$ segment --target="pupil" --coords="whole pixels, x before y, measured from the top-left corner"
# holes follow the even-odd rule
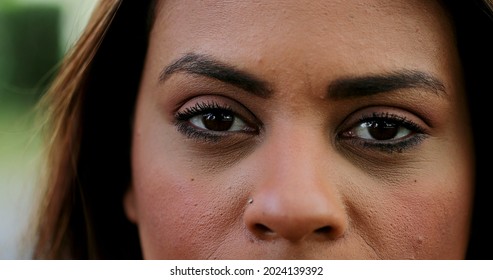
[[[224,111],[219,111],[215,112],[209,112],[202,115],[202,120],[205,127],[210,130],[215,131],[225,131],[229,130],[232,126],[234,119],[234,115],[228,112]]]
[[[375,121],[370,123],[369,128],[369,132],[372,137],[377,140],[388,140],[392,139],[397,135],[398,131],[398,127],[394,124],[392,123],[388,123],[384,121]]]

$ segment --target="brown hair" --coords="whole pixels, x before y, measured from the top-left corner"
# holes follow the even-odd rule
[[[130,153],[133,110],[147,47],[148,31],[153,1],[102,0],[97,7],[85,31],[77,43],[64,60],[58,76],[40,104],[40,108],[48,114],[47,130],[48,152],[47,158],[46,193],[40,206],[38,238],[34,253],[35,259],[137,259],[142,257],[139,242],[137,228],[125,218],[122,203],[123,194],[131,182]],[[484,117],[484,92],[489,87],[489,68],[493,63],[493,46],[488,39],[493,37],[492,0],[478,1],[442,1],[450,11],[456,24],[458,46],[464,66],[475,136],[478,164],[476,192],[470,244],[467,257],[472,259],[491,258],[492,242],[485,225],[490,212],[491,190],[483,184],[487,166],[480,164],[483,159],[489,159],[491,148],[484,150],[488,145],[484,139],[485,129],[480,122]],[[471,29],[478,29],[480,36],[474,35]]]
[[[132,108],[139,81],[147,44],[147,1],[133,1],[103,0],[96,8],[85,31],[72,50],[68,53],[54,82],[40,104],[40,108],[48,114],[47,130],[48,134],[47,169],[46,173],[47,189],[41,204],[38,239],[34,254],[37,259],[100,259],[140,258],[140,248],[136,228],[125,217],[121,206],[123,193],[130,183],[129,152]]]

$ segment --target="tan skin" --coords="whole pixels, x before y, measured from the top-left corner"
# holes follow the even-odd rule
[[[133,182],[123,201],[127,217],[138,225],[144,258],[151,259],[447,259],[463,259],[467,245],[473,183],[472,143],[460,65],[450,22],[441,6],[433,1],[376,0],[362,1],[259,1],[169,0],[159,1],[136,107],[132,149]]]

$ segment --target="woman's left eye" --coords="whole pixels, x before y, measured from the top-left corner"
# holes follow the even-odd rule
[[[358,120],[355,125],[352,125],[348,130],[344,130],[340,135],[340,139],[354,140],[356,144],[362,145],[366,148],[375,148],[387,152],[400,151],[418,144],[427,136],[423,128],[415,122],[407,119],[399,115],[393,114],[385,113],[383,114],[373,114],[368,117],[364,117]]]
[[[244,121],[233,113],[232,111],[223,109],[210,109],[191,117],[188,121],[192,124],[198,128],[211,131],[223,132],[226,131],[230,132],[239,131],[243,131],[248,128],[248,127]]]
[[[345,133],[346,136],[353,137],[357,137],[361,139],[371,140],[376,141],[389,141],[402,139],[408,137],[415,132],[394,120],[380,119],[373,119],[361,123],[355,127]]]

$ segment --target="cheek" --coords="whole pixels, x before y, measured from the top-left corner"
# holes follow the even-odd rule
[[[415,180],[411,180],[403,184],[392,186],[392,190],[385,190],[376,195],[366,195],[365,199],[359,200],[358,205],[353,205],[354,209],[364,210],[360,213],[353,213],[355,227],[361,234],[368,244],[383,258],[418,259],[463,259],[467,244],[470,210],[471,188],[472,184],[468,177],[464,177],[464,181],[454,177],[438,181],[436,176],[421,176]]]
[[[412,247],[414,253],[415,252],[414,258],[425,259],[459,259],[463,258],[467,242],[467,235],[469,223],[470,199],[469,193],[471,182],[466,182],[462,183],[455,181],[444,181],[439,185],[436,184],[436,178],[430,178],[429,180],[423,179],[422,186],[431,190],[414,195],[399,195],[394,198],[396,202],[394,212],[400,211],[401,214],[397,215],[397,223],[402,224],[404,229],[400,235],[407,235],[408,245]]]
[[[394,234],[403,236],[399,239],[407,241],[404,244],[410,249],[406,252],[414,252],[412,258],[424,259],[433,258],[463,258],[455,252],[453,255],[454,248],[462,248],[461,244],[462,240],[461,236],[466,225],[462,219],[456,215],[455,210],[460,202],[455,199],[440,192],[440,195],[425,192],[417,195],[397,195],[394,197],[395,205],[392,211],[395,217],[395,226],[401,230]],[[436,186],[422,182],[423,186],[427,186],[431,188],[444,190],[447,186],[446,185]]]
[[[243,211],[247,200],[247,195],[244,191],[246,183],[240,178],[230,178],[226,175],[219,174],[209,175],[191,170],[189,161],[182,162],[168,153],[169,157],[162,157],[158,160],[145,156],[148,152],[136,149],[134,156],[133,185],[136,197],[137,211],[137,221],[144,255],[145,259],[175,259],[206,258],[219,247],[228,233],[237,230],[241,225],[238,219]]]

